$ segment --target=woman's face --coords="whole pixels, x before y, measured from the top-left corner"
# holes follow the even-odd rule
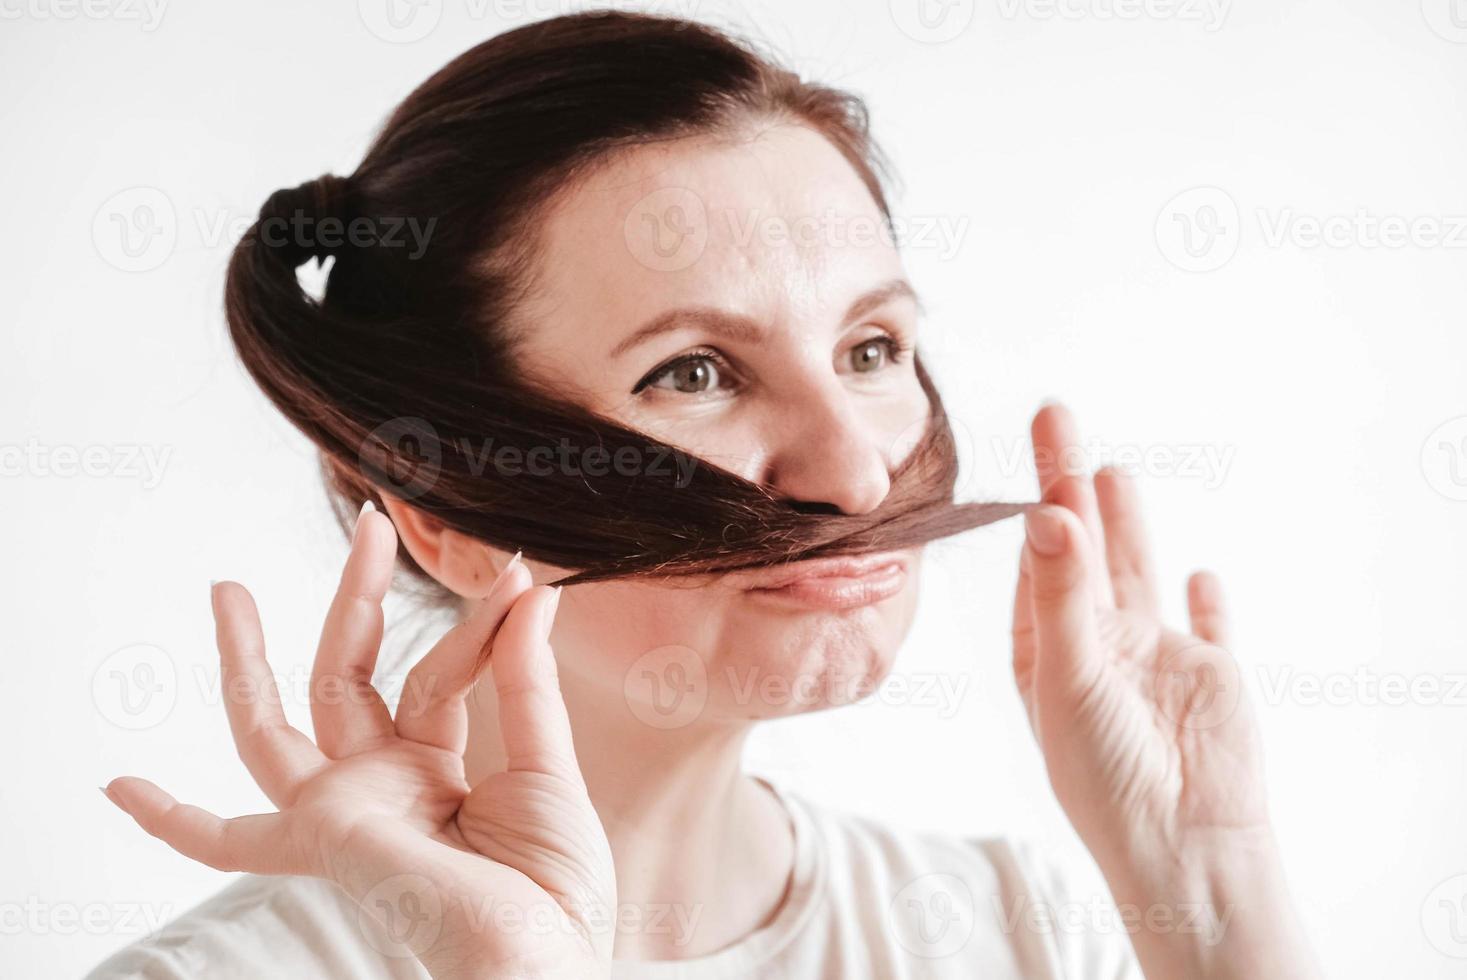
[[[919,308],[875,202],[849,162],[819,133],[795,124],[768,124],[740,139],[684,139],[627,150],[557,200],[536,229],[542,249],[515,357],[532,382],[797,500],[857,514],[873,510],[888,494],[890,473],[924,428],[929,405],[912,366]],[[621,700],[654,724],[778,716],[862,697],[886,674],[913,615],[917,583],[916,549],[825,565],[799,565],[685,581],[617,581],[567,588],[560,605],[554,637],[563,679]]]

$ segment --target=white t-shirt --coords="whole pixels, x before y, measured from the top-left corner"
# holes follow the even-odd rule
[[[1140,980],[1130,941],[1102,887],[1077,888],[1029,847],[1003,839],[964,839],[905,831],[813,803],[785,788],[771,787],[789,812],[794,830],[795,865],[786,899],[769,923],[725,949],[694,959],[658,961],[615,960],[614,980],[863,980]],[[151,936],[116,953],[94,969],[85,980],[255,980],[262,977],[426,980],[424,967],[334,885],[314,878],[244,876]]]

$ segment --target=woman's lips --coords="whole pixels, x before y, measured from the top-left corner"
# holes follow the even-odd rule
[[[895,552],[822,559],[794,563],[759,573],[745,590],[753,597],[781,605],[810,609],[852,609],[880,602],[901,592],[905,585],[910,563],[908,556]]]

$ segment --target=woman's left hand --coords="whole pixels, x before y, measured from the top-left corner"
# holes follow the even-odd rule
[[[1081,454],[1074,420],[1062,406],[1046,406],[1034,419],[1033,436],[1044,504],[1029,513],[1013,619],[1015,677],[1059,802],[1106,877],[1118,902],[1144,909],[1162,905],[1171,929],[1133,932],[1133,944],[1147,976],[1225,977],[1254,975],[1313,976],[1312,955],[1293,918],[1267,813],[1259,733],[1228,645],[1230,640],[1219,584],[1210,573],[1195,573],[1187,585],[1191,632],[1168,628],[1159,621],[1156,583],[1136,493],[1128,476],[1106,468],[1092,478],[1073,464]],[[1188,937],[1174,927],[1191,912],[1207,918],[1211,927]]]

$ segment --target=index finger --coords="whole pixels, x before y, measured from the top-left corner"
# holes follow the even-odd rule
[[[583,779],[576,760],[569,719],[559,685],[555,656],[548,641],[561,589],[542,586],[529,589],[514,605],[493,640],[490,667],[498,700],[501,735],[509,771],[532,771],[564,776],[579,782]]]
[[[1089,552],[1096,563],[1090,578],[1098,604],[1109,607],[1114,605],[1114,595],[1109,576],[1100,562],[1106,553],[1104,527],[1091,474],[1084,465],[1078,424],[1069,409],[1057,402],[1044,405],[1036,414],[1030,427],[1042,499],[1070,510],[1078,516],[1093,545]]]
[[[324,624],[311,677],[311,711],[318,744],[328,757],[340,759],[395,731],[390,712],[371,681],[383,633],[382,603],[390,584],[397,539],[393,523],[375,509],[369,499],[359,515],[347,561]]]
[[[515,555],[501,572],[490,591],[467,618],[451,629],[409,673],[398,707],[395,722],[397,733],[404,738],[461,753],[465,749],[468,730],[468,714],[464,699],[486,664],[493,639],[513,604],[532,585],[530,573]]]
[[[316,745],[287,722],[276,684],[267,661],[257,608],[247,589],[233,582],[220,582],[210,589],[216,624],[216,640],[221,656],[221,684],[226,712],[238,754],[257,784],[278,807],[287,808],[295,794],[296,787],[327,761]]]

